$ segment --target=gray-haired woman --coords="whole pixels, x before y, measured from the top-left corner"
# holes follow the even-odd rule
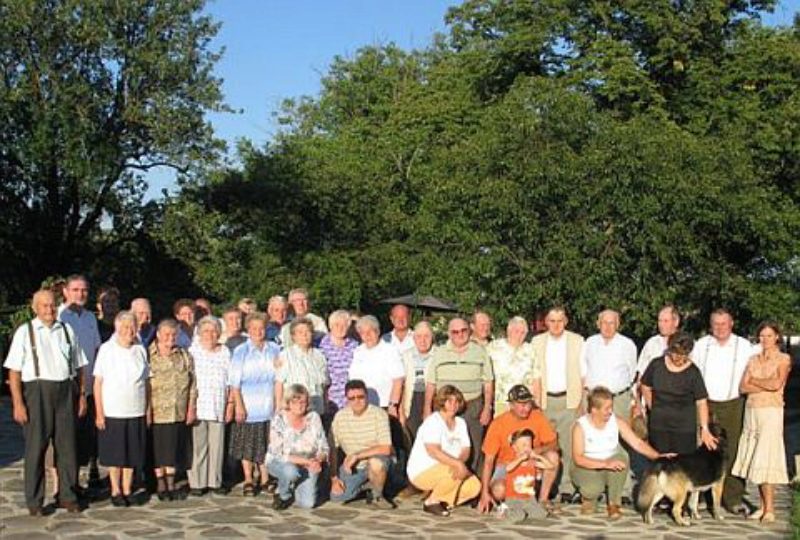
[[[277,510],[283,510],[289,507],[294,500],[299,508],[313,508],[316,504],[318,478],[329,451],[328,445],[320,417],[315,411],[309,411],[309,394],[306,388],[299,384],[293,384],[287,387],[282,410],[273,418],[270,431],[270,442],[267,455],[267,461],[270,472],[278,478],[278,487],[272,506]]]
[[[325,393],[329,380],[325,357],[318,349],[312,346],[314,327],[310,319],[302,317],[291,321],[290,326],[292,344],[282,351],[276,364],[277,368],[275,394],[277,403],[281,403],[284,389],[293,384],[299,384],[305,387],[309,395],[310,408],[320,415],[325,414]]]

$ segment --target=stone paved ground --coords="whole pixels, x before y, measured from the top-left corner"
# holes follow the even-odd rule
[[[43,518],[34,518],[27,515],[22,492],[21,431],[10,419],[10,403],[7,398],[0,399],[0,536],[3,540],[65,538],[97,539],[150,538],[232,538],[325,539],[370,537],[379,539],[418,538],[449,540],[456,538],[509,539],[527,538],[548,539],[652,539],[672,540],[700,538],[763,540],[791,537],[789,522],[790,496],[788,488],[780,488],[778,499],[778,521],[770,526],[761,526],[731,515],[719,523],[708,517],[688,528],[677,526],[663,514],[657,515],[654,526],[645,526],[632,510],[626,509],[625,518],[611,525],[600,517],[580,517],[575,506],[565,506],[565,516],[534,524],[516,525],[503,523],[492,517],[481,516],[469,508],[458,508],[450,518],[439,519],[422,513],[418,499],[398,501],[398,509],[390,512],[374,510],[361,501],[344,506],[329,503],[310,512],[293,509],[280,513],[272,510],[266,495],[255,499],[242,497],[239,488],[227,496],[210,495],[178,502],[160,502],[155,499],[143,506],[121,509],[111,507],[108,501],[97,502],[78,516],[61,510]],[[756,500],[751,488],[750,500]]]

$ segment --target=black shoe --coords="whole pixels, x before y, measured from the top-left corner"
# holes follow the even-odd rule
[[[111,502],[114,507],[126,507],[128,506],[128,502],[126,498],[122,495],[111,496]]]
[[[182,501],[186,499],[187,499],[188,494],[185,490],[181,489],[175,489],[170,492],[171,496],[171,499],[175,501]]]
[[[167,501],[171,500],[170,493],[166,491],[158,491],[157,493],[157,497],[159,501]]]
[[[205,495],[206,493],[206,489],[196,488],[191,488],[189,491],[189,495],[193,496],[194,497],[201,497]]]
[[[292,505],[293,501],[293,496],[286,500],[280,498],[280,496],[276,495],[273,500],[272,505],[273,509],[277,511],[282,511],[288,509]]]
[[[562,504],[581,504],[582,500],[581,494],[577,491],[571,494],[567,493],[562,493],[560,498]]]
[[[633,502],[631,498],[627,496],[623,496],[621,499],[621,505],[630,507],[633,506]]]
[[[217,495],[227,495],[230,491],[231,490],[227,487],[223,486],[217,488],[213,488],[213,493]]]

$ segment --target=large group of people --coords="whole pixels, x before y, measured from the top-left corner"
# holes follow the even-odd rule
[[[45,470],[51,469],[56,506],[80,512],[84,489],[79,484],[79,467],[86,466],[90,488],[101,485],[99,464],[105,467],[113,506],[136,504],[135,485],[150,477],[158,500],[228,493],[237,478],[244,496],[271,493],[273,509],[312,508],[324,501],[345,502],[362,497],[377,508],[392,509],[397,494],[420,494],[424,512],[446,518],[455,506],[473,501],[478,510],[516,521],[558,514],[565,502],[581,502],[580,513],[593,514],[604,494],[608,519],[618,519],[635,480],[636,463],[694,452],[701,444],[713,450],[723,443],[708,430],[713,418],[726,432],[729,459],[722,500],[729,512],[740,512],[745,480],[759,484],[761,503],[747,518],[774,521],[774,485],[788,482],[783,438],[783,391],[792,362],[780,349],[781,331],[770,321],[759,326],[757,346],[734,334],[732,313],[720,308],[710,316],[710,334],[696,341],[681,331],[679,311],[667,305],[657,315],[659,333],[647,341],[638,356],[635,341],[620,333],[620,313],[607,308],[597,315],[598,333],[585,339],[570,329],[566,309],[554,306],[544,316],[544,331],[529,339],[529,322],[519,315],[508,320],[504,337],[493,339],[491,317],[482,311],[448,320],[446,340],[437,345],[432,325],[423,320],[413,326],[410,307],[394,305],[389,314],[391,329],[383,334],[377,317],[334,310],[326,320],[312,313],[307,291],[298,289],[270,298],[263,313],[250,298],[215,314],[207,299],[175,301],[172,315],[154,324],[148,299],[137,298],[121,311],[118,290],[107,289],[98,303],[101,320],[88,308],[89,281],[73,274],[58,288],[37,290],[32,299],[34,318],[16,329],[4,366],[8,369],[14,420],[23,426],[25,439],[24,491],[30,515],[43,514]],[[187,474],[188,490],[178,479]]]

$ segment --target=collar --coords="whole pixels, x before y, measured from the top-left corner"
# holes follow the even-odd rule
[[[37,317],[36,317],[31,321],[35,330],[44,329],[42,328],[52,331],[56,330],[62,326],[61,322],[56,319],[51,327],[47,327],[44,322]]]

